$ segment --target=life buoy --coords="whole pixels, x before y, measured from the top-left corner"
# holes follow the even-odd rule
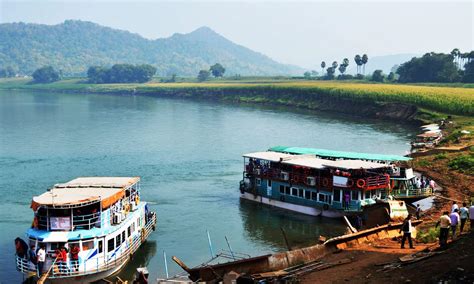
[[[353,187],[354,183],[353,179],[348,179],[347,184],[348,187]]]
[[[364,188],[366,184],[366,181],[363,179],[358,179],[357,182],[357,187],[362,188]]]
[[[323,207],[324,210],[328,210],[329,209],[329,205],[328,204],[324,204]]]
[[[327,178],[323,178],[322,183],[324,187],[328,187],[329,185],[329,179]]]

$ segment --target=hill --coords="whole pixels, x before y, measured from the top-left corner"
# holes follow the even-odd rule
[[[298,67],[279,63],[260,53],[234,43],[207,27],[202,27],[188,34],[175,34],[171,37],[152,40],[144,38],[137,34],[102,26],[91,22],[68,20],[63,23],[56,25],[51,25],[16,23],[8,23],[0,24],[0,66],[12,66],[19,74],[30,74],[36,69],[45,65],[51,65],[69,76],[84,75],[88,67],[94,65],[110,66],[116,63],[151,64],[158,68],[157,75],[164,76],[175,74],[182,76],[195,76],[200,69],[206,69],[217,61],[226,67],[226,76],[235,74],[256,76],[300,74],[304,71]]]

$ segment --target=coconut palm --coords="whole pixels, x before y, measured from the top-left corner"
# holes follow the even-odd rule
[[[346,67],[348,67],[349,63],[349,59],[348,58],[344,58],[342,62],[344,62],[342,64]]]
[[[357,74],[360,74],[359,69],[360,71],[360,67],[359,67],[361,64],[361,56],[357,54],[354,58],[354,60],[357,66]]]
[[[336,70],[338,66],[338,62],[336,61],[335,60],[332,64],[332,66],[334,69],[335,70]]]
[[[459,68],[460,66],[459,67],[459,62],[460,50],[458,48],[454,48],[451,52],[451,56],[452,55],[454,60],[458,66]]]
[[[322,75],[324,75],[324,70],[326,66],[326,65],[325,61],[322,61],[321,64],[322,71]]]
[[[346,70],[346,65],[345,64],[341,64],[338,69],[341,74],[343,75]]]
[[[361,62],[363,65],[363,72],[365,76],[365,66],[368,61],[368,56],[365,54],[363,54],[361,61]]]

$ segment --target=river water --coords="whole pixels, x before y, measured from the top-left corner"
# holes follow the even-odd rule
[[[265,253],[284,250],[285,244],[279,227],[285,228],[291,246],[302,246],[312,243],[319,235],[332,236],[342,233],[345,227],[339,221],[304,216],[264,207],[239,200],[238,186],[243,168],[241,155],[247,152],[260,151],[276,145],[289,145],[375,153],[404,154],[409,148],[408,143],[417,130],[410,126],[338,115],[285,109],[177,100],[137,96],[103,95],[89,95],[0,91],[0,187],[2,198],[0,209],[0,280],[5,283],[19,283],[24,278],[15,270],[13,239],[22,235],[31,224],[33,213],[29,207],[32,196],[40,194],[55,183],[65,182],[79,176],[142,176],[142,199],[149,202],[158,215],[158,227],[120,276],[130,279],[136,266],[147,265],[153,278],[164,275],[163,250],[170,257],[175,254],[191,267],[205,261],[210,257],[206,231],[209,230],[216,251],[227,247],[225,236],[229,239],[233,250],[254,256]],[[172,274],[182,271],[169,259],[169,267]]]

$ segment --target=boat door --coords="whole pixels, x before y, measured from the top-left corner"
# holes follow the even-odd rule
[[[270,197],[268,198],[272,197],[272,180],[267,180],[267,197]]]
[[[97,261],[98,267],[100,267],[105,264],[106,261],[105,256],[105,238],[98,238],[97,241]]]

